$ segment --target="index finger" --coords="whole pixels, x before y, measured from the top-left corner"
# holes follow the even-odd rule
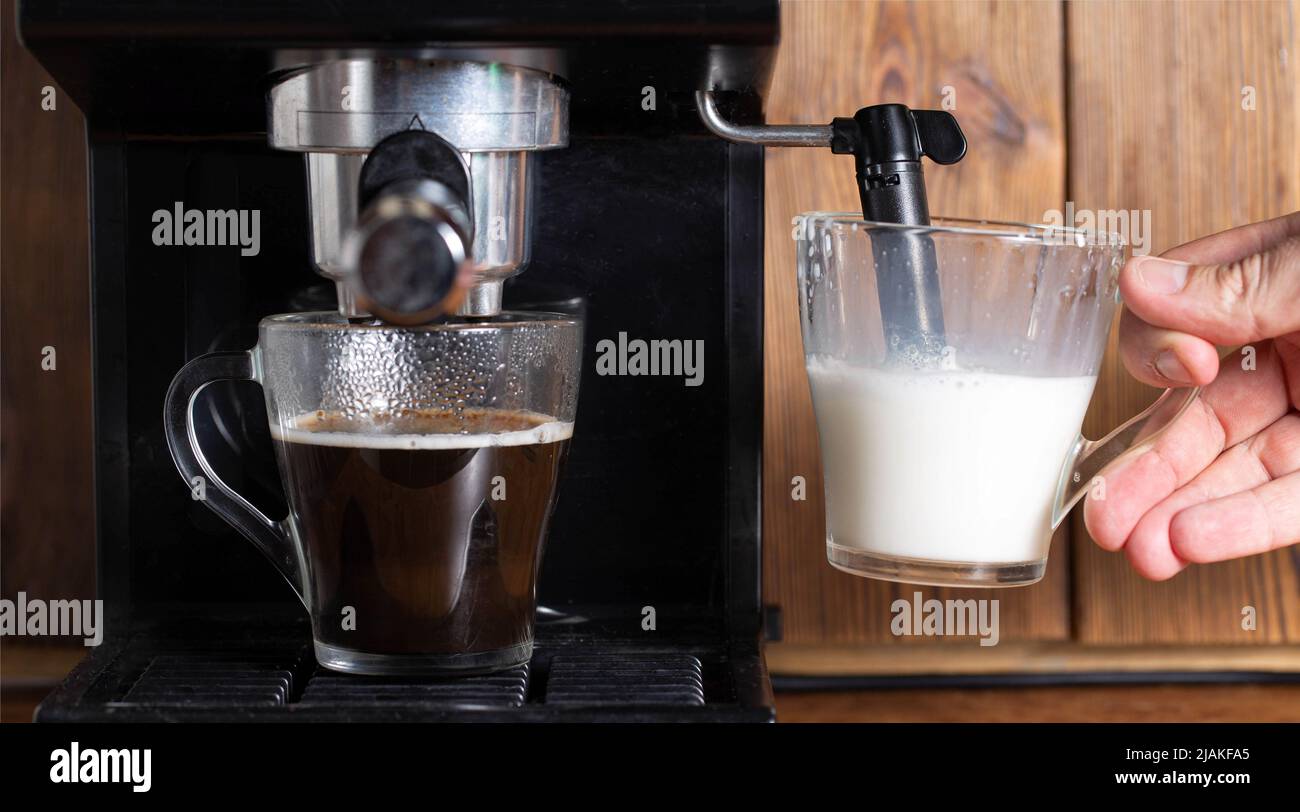
[[[1218,264],[1236,261],[1244,257],[1264,252],[1291,236],[1300,234],[1300,211],[1268,220],[1229,229],[1185,243],[1164,252],[1158,256],[1171,259],[1199,264]]]

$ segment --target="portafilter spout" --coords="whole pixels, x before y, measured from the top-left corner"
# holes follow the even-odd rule
[[[359,214],[355,225],[346,235],[343,247],[344,276],[358,305],[387,322],[397,324],[422,324],[457,310],[474,281],[472,246],[475,232],[468,167],[459,152],[443,138],[423,130],[407,130],[390,135],[374,147],[361,167],[358,192]]]
[[[924,156],[940,164],[953,164],[966,155],[966,141],[955,118],[946,111],[912,110],[901,104],[884,104],[862,108],[851,118],[836,118],[828,125],[733,125],[720,116],[713,91],[701,91],[696,94],[701,117],[708,129],[725,140],[769,146],[830,148],[833,153],[855,155],[856,179],[865,221],[927,227],[930,220],[921,161]],[[922,230],[880,228],[871,232],[879,301],[890,359],[920,367],[937,365],[946,345],[937,259],[932,239]]]

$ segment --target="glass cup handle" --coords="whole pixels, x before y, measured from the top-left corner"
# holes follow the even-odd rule
[[[211,383],[222,380],[258,380],[255,348],[246,352],[215,352],[190,360],[173,378],[165,399],[164,426],[168,447],[179,472],[192,494],[200,487],[204,503],[248,539],[274,564],[304,602],[302,567],[287,521],[273,521],[222,481],[203,454],[194,431],[193,410],[198,394]]]
[[[1054,530],[1106,468],[1120,459],[1146,447],[1187,409],[1201,390],[1197,387],[1167,389],[1149,407],[1101,439],[1093,442],[1080,435],[1062,469],[1053,510],[1052,525]]]

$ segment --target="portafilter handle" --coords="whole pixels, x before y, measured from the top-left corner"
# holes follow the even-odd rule
[[[359,180],[357,221],[344,242],[344,278],[362,308],[392,324],[423,324],[455,311],[473,283],[473,222],[469,171],[460,153],[442,137],[423,130],[405,130],[385,138],[371,150],[362,167]]]

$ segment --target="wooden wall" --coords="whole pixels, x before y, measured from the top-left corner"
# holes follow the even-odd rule
[[[1154,251],[1162,251],[1208,233],[1300,210],[1300,4],[1283,2],[1209,2],[1201,3],[1123,3],[1110,8],[1069,4],[1069,172],[1071,197],[1079,208],[1149,209],[1152,214]],[[1076,629],[1081,642],[1275,643],[1300,641],[1300,559],[1295,548],[1212,566],[1193,566],[1168,582],[1152,585],[1132,573],[1122,555],[1105,553],[1089,541],[1074,545]],[[1086,433],[1096,436],[1152,400],[1155,393],[1126,376],[1112,351],[1102,375],[1101,394],[1088,417]],[[1253,633],[1241,629],[1241,609],[1249,604],[1258,610],[1258,627]],[[1080,537],[1086,533],[1077,514],[1072,527]],[[1254,87],[1254,109],[1242,109]]]
[[[768,121],[821,122],[882,100],[935,109],[955,92],[955,110],[971,145],[966,160],[955,166],[926,169],[932,212],[945,215],[1035,221],[1070,200],[1080,209],[1151,209],[1154,226],[1152,249],[1158,252],[1202,234],[1300,209],[1299,2],[879,2],[787,0],[783,4],[783,40],[768,108]],[[825,563],[823,507],[816,431],[802,362],[789,220],[801,210],[858,208],[848,159],[815,150],[786,149],[768,153],[764,575],[764,601],[781,609],[785,643],[804,646],[915,643],[888,633],[889,603],[920,588],[927,597],[949,597],[951,591],[887,584],[840,573]],[[1054,541],[1048,576],[1034,587],[1000,591],[1003,640],[1100,643],[1300,643],[1300,566],[1295,549],[1252,560],[1191,569],[1166,584],[1151,584],[1130,573],[1123,556],[1100,551],[1077,522],[1066,522]],[[1084,433],[1097,436],[1149,403],[1155,393],[1126,378],[1111,349]],[[1259,630],[1240,630],[1241,606],[1259,608]],[[803,502],[791,500],[791,478],[806,476],[811,497]],[[1256,110],[1242,110],[1242,87],[1254,87]],[[782,656],[782,668],[798,671],[798,662]]]
[[[94,597],[94,536],[91,445],[91,380],[89,281],[89,237],[84,116],[56,87],[53,110],[43,109],[44,88],[55,83],[15,38],[13,0],[0,3],[0,49],[3,110],[0,116],[0,231],[0,409],[0,595],[12,599],[20,589],[33,597],[69,599]],[[54,348],[54,370],[43,369],[46,346]]]

